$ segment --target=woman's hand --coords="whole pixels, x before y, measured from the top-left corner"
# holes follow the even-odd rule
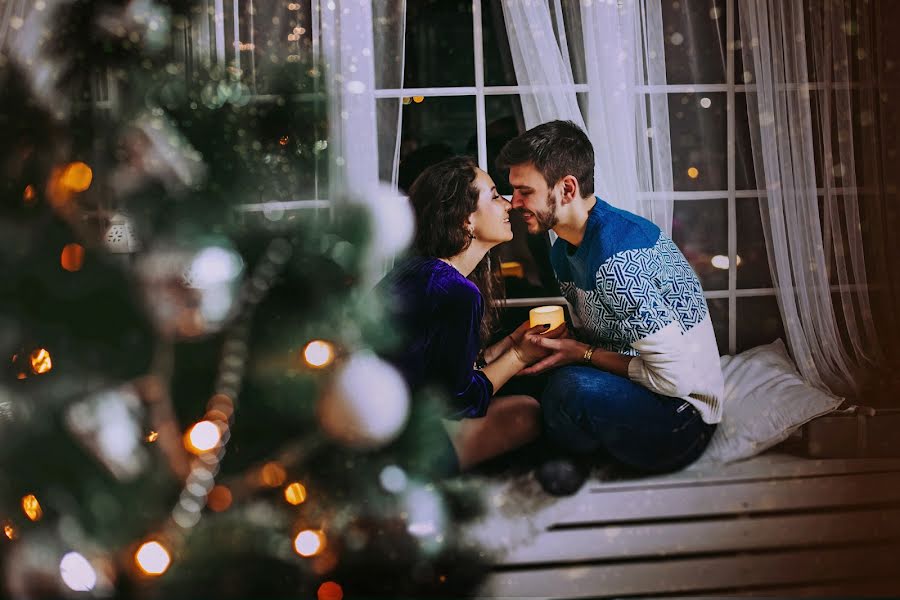
[[[550,339],[562,339],[568,337],[568,330],[565,323],[550,331],[546,331],[546,325],[539,325],[533,328],[528,327],[529,323],[525,322],[509,336],[513,341],[512,349],[525,365],[530,365],[548,356],[553,351],[543,346],[541,340]]]

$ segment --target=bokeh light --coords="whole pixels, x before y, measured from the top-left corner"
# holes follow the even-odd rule
[[[92,180],[92,170],[85,162],[77,161],[66,166],[61,176],[60,184],[72,192],[82,192],[86,190],[90,187]]]
[[[63,269],[70,272],[78,272],[83,266],[85,252],[84,247],[76,243],[65,244],[62,250],[60,257],[60,262]]]
[[[17,538],[17,533],[15,529],[12,524],[6,523],[3,528],[4,534],[9,540],[13,540]]]
[[[95,571],[92,566],[86,558],[77,552],[69,552],[62,557],[59,567],[61,578],[68,588],[74,591],[90,591],[95,587],[97,580],[97,576]]]
[[[30,494],[23,497],[21,503],[22,508],[27,517],[32,521],[37,521],[43,516],[42,508],[38,500],[35,495]]]
[[[159,435],[160,434],[156,431],[150,431],[146,437],[146,441],[150,443],[154,442],[158,439]]]
[[[326,366],[332,362],[334,357],[334,351],[331,344],[322,340],[312,340],[304,348],[303,353],[306,363],[311,366],[317,368],[321,368]]]
[[[320,585],[317,591],[317,600],[342,600],[343,594],[342,588],[338,583],[331,581],[327,581]]]
[[[325,544],[324,534],[320,531],[310,530],[303,530],[294,538],[294,549],[300,555],[306,557],[310,557],[320,553],[323,549]]]
[[[307,494],[306,488],[300,482],[294,482],[285,487],[284,494],[285,500],[290,504],[295,506],[301,504],[306,500]]]
[[[25,188],[23,192],[23,199],[26,204],[30,204],[35,201],[36,196],[35,189],[33,185],[29,184]]]
[[[135,554],[135,562],[142,572],[148,575],[155,576],[163,574],[169,567],[171,563],[171,558],[169,552],[163,545],[156,541],[152,541],[142,544]]]
[[[699,170],[695,167],[689,167],[687,171],[688,178],[695,179],[699,177]]]
[[[52,361],[50,353],[45,348],[37,348],[30,355],[30,361],[32,370],[34,374],[43,374],[49,372],[52,368]]]
[[[233,499],[231,491],[227,486],[221,485],[216,485],[210,491],[207,498],[207,505],[213,512],[222,512],[226,510],[231,506]]]
[[[185,437],[185,447],[191,452],[197,454],[207,452],[214,449],[219,443],[221,439],[221,432],[218,426],[213,422],[204,420],[197,423],[190,428]]]
[[[260,480],[262,484],[268,487],[277,487],[283,484],[286,478],[286,473],[284,468],[277,462],[269,462],[263,466],[260,472]]]

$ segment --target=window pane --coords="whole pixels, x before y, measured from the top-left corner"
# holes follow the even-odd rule
[[[500,0],[482,0],[482,18],[484,57],[484,76],[485,84],[489,86],[506,85],[516,85],[516,78]]]
[[[288,64],[306,64],[308,69],[312,64],[312,33],[310,3],[282,3],[240,2],[238,58],[246,82],[256,94],[270,94],[281,81],[278,67]],[[226,56],[231,53],[226,48]]]
[[[507,195],[512,193],[512,189],[509,185],[507,172],[496,169],[495,163],[497,156],[504,145],[511,139],[524,131],[524,119],[522,113],[521,101],[518,95],[485,96],[487,162],[488,172],[494,180],[500,193]]]
[[[758,190],[753,159],[753,152],[747,104],[750,94],[742,93],[735,93],[735,186],[737,190]]]
[[[776,299],[773,295],[768,296],[737,298],[736,313],[736,349],[738,353],[753,347],[769,343],[779,338],[785,341],[785,335]]]
[[[671,135],[674,187],[676,191],[715,190],[727,189],[727,178],[726,145],[727,140],[726,119],[726,93],[689,94],[669,94],[669,112]]]
[[[737,198],[736,203],[736,249],[738,258],[737,263],[737,287],[742,289],[753,288],[769,288],[773,285],[767,257],[767,253],[761,219],[758,198]]]
[[[422,170],[446,157],[456,154],[468,154],[475,157],[476,149],[476,137],[475,98],[468,96],[460,97],[430,97],[404,100],[399,172],[399,181],[401,189],[407,189]]]
[[[727,241],[727,201],[717,200],[676,201],[674,205],[672,232],[672,238],[681,250],[699,277],[704,290],[719,290],[728,288]]]
[[[724,0],[662,0],[662,18],[664,23],[667,82],[671,84],[702,83],[706,84],[725,83],[725,72],[726,21]]]
[[[404,87],[441,87],[474,85],[474,64],[472,6],[471,0],[414,0],[407,3],[407,24],[405,42],[405,64]]]
[[[722,298],[708,299],[707,303],[717,343],[719,355],[724,355],[728,354],[728,299]]]

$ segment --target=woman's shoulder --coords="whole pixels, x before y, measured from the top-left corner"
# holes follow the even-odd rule
[[[395,267],[387,277],[385,282],[390,281],[394,287],[399,287],[411,290],[416,288],[424,295],[432,297],[437,301],[446,302],[455,302],[459,301],[470,302],[480,300],[481,294],[477,286],[471,281],[466,278],[452,266],[437,258],[417,256],[413,256],[405,259]]]

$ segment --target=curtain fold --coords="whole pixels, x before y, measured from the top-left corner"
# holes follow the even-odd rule
[[[614,205],[648,218],[671,235],[673,199],[671,147],[666,93],[644,94],[643,85],[665,85],[664,39],[660,4],[651,0],[621,0],[617,3],[552,0],[553,8],[544,0],[503,0],[502,4],[517,81],[523,88],[521,96],[525,123],[528,128],[553,119],[569,119],[585,128],[595,147],[595,186],[597,194]],[[580,110],[572,70],[585,78],[587,91],[584,97],[585,115]],[[562,14],[565,20],[564,28],[558,21]],[[553,28],[557,16],[557,33]]]
[[[868,296],[855,173],[853,107],[850,100],[851,60],[845,38],[848,32],[839,16],[849,5],[849,0],[812,1],[807,9],[801,3],[776,0],[740,0],[743,64],[754,76],[757,92],[747,94],[754,167],[759,188],[767,192],[759,204],[772,275],[789,345],[802,374],[812,385],[841,394],[851,393],[857,388],[859,371],[877,347]],[[820,209],[815,159],[818,151],[822,164],[824,191]],[[832,260],[839,292],[833,297],[830,277]],[[821,86],[811,85],[810,73],[819,76]],[[810,65],[806,55],[810,47],[814,56]],[[810,44],[806,38],[808,29],[814,38]],[[821,142],[815,141],[814,132],[819,132]]]

